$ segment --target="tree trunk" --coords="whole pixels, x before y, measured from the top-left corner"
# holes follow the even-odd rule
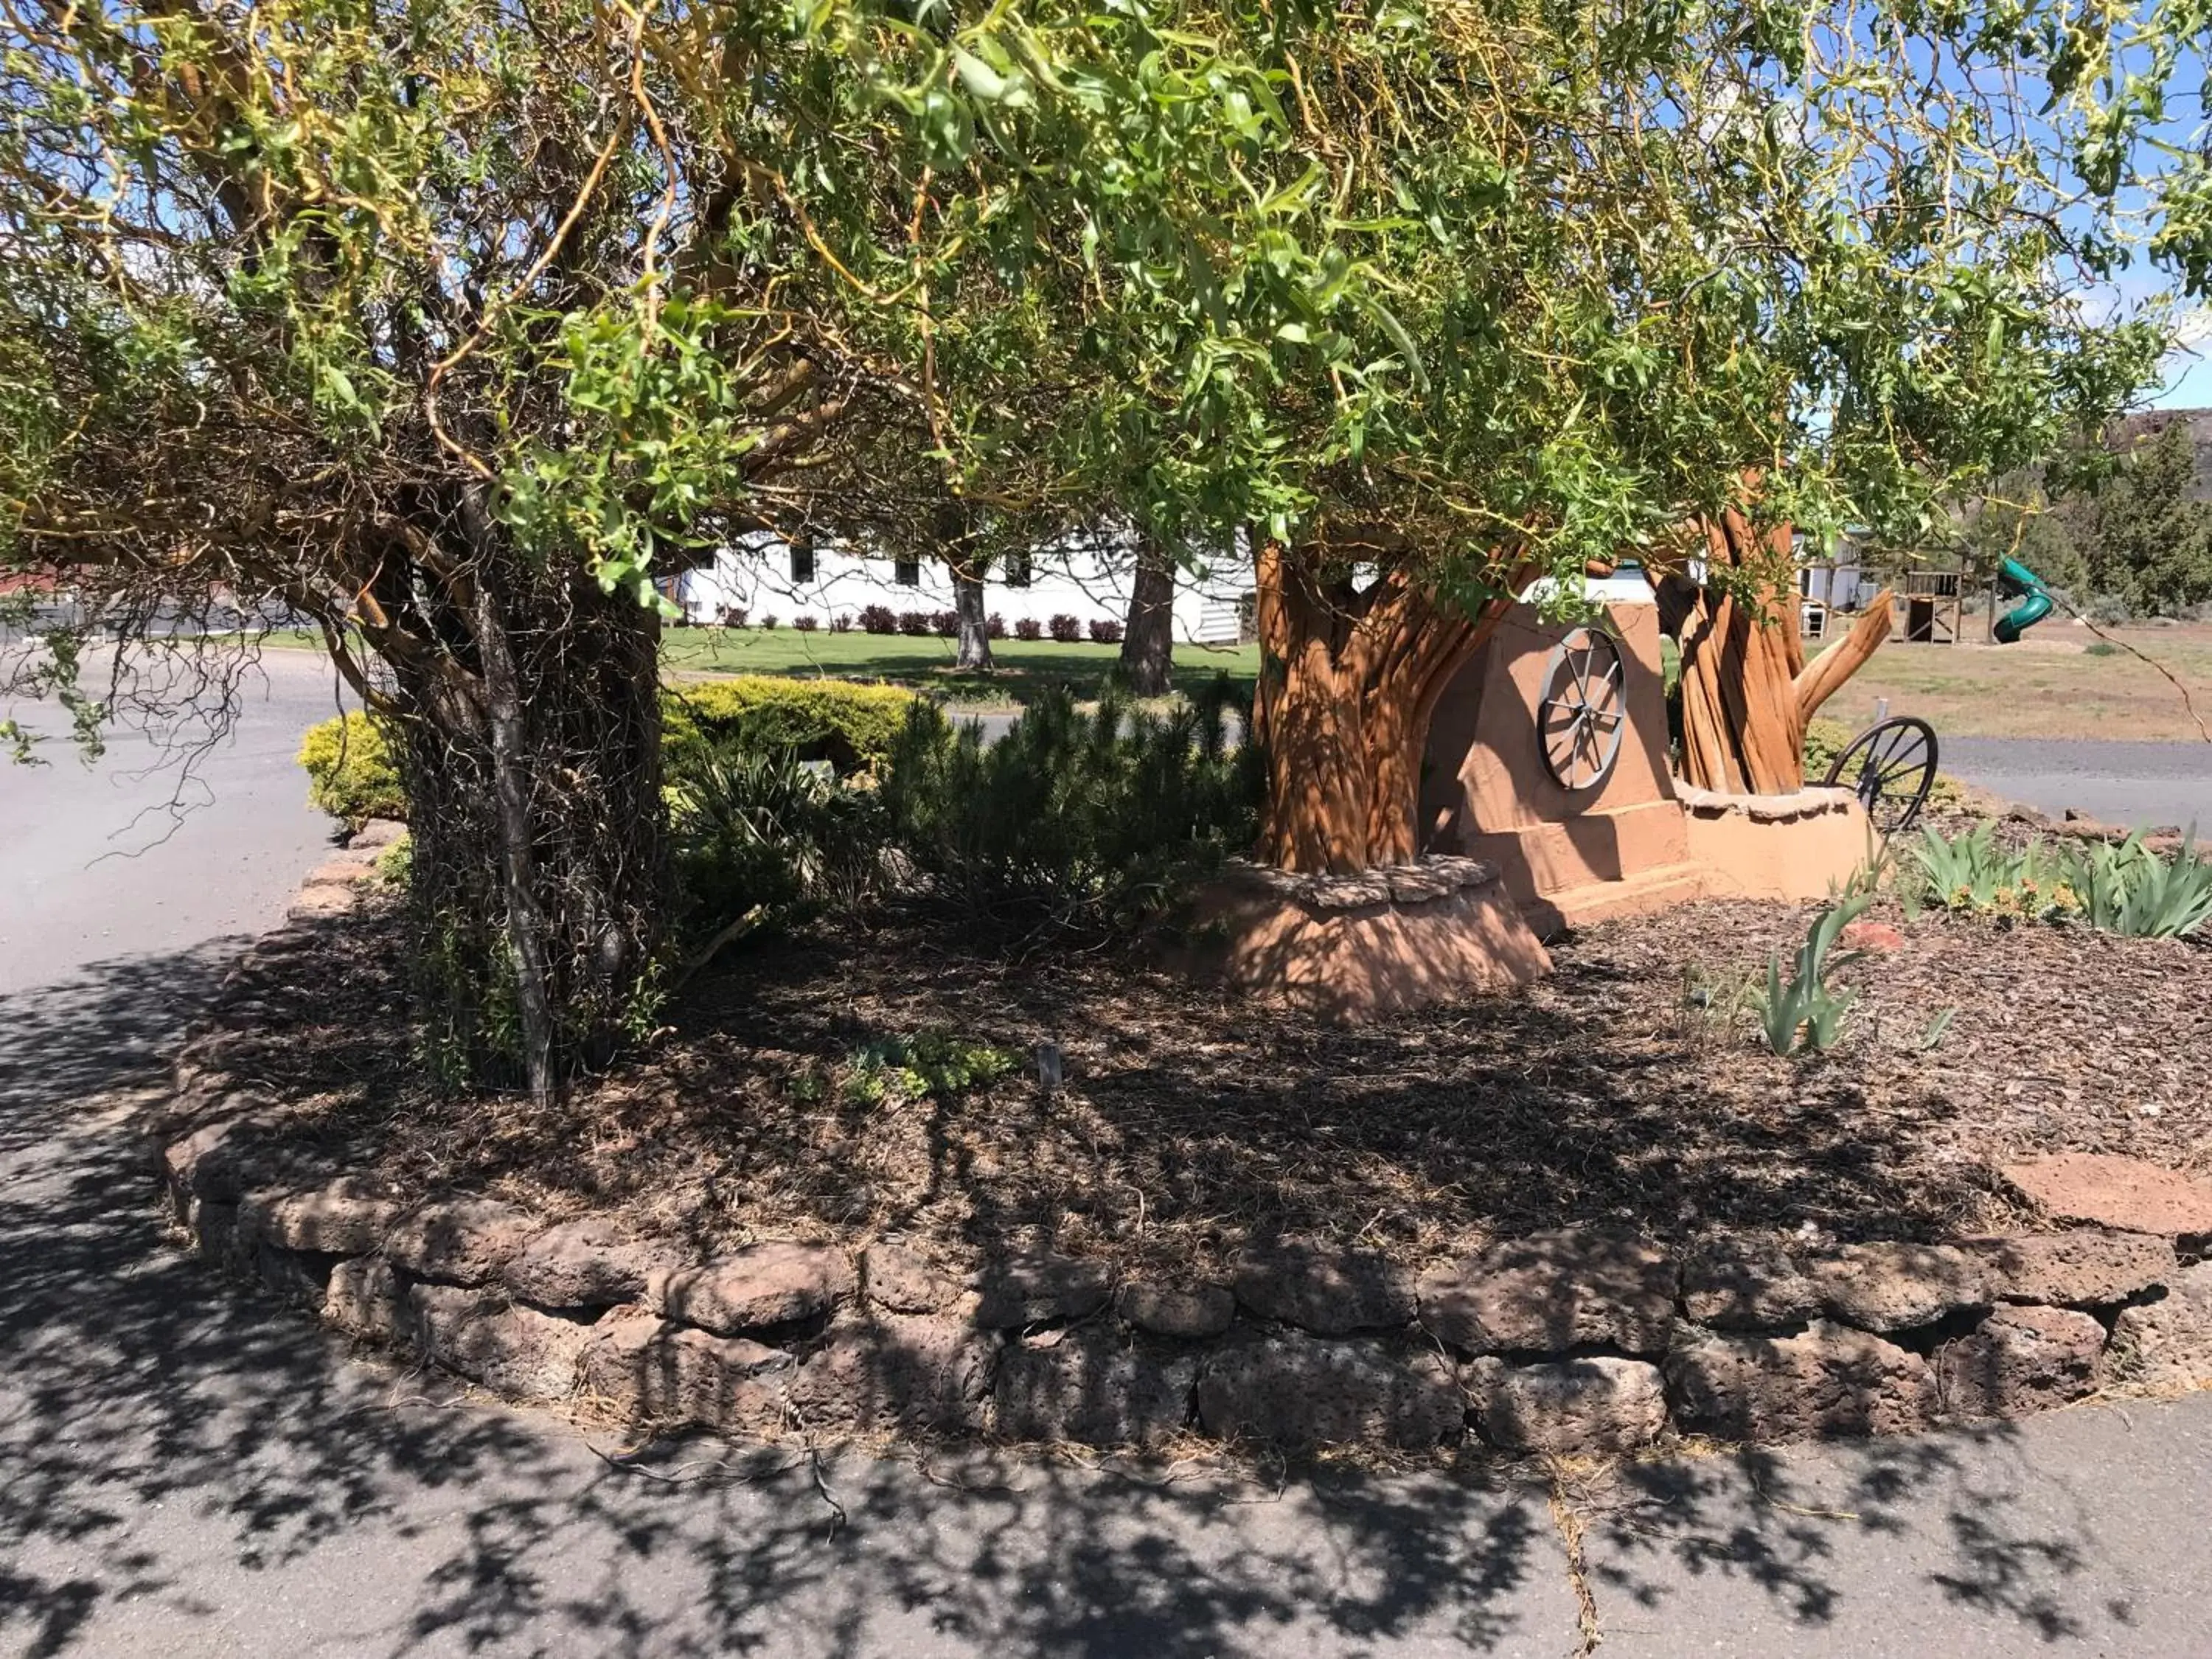
[[[432,1060],[448,1081],[524,1086],[544,1101],[575,1068],[604,1064],[649,1015],[668,900],[667,824],[661,798],[657,617],[626,594],[606,595],[580,573],[560,574],[519,557],[465,501],[462,520],[477,556],[449,582],[452,602],[439,625],[453,640],[451,655],[405,655],[393,662],[413,848],[410,897],[418,981]]]
[[[1267,544],[1256,559],[1258,629],[1262,657],[1252,735],[1265,750],[1267,784],[1259,857],[1290,871],[1349,874],[1377,865],[1409,862],[1418,855],[1416,799],[1431,718],[1441,694],[1510,609],[1510,597],[1493,600],[1472,617],[1439,604],[1402,570],[1387,570],[1364,590],[1322,574],[1323,562],[1314,551]],[[1523,574],[1516,571],[1505,590],[1516,591]]]
[[[505,614],[506,597],[496,552],[496,534],[479,486],[465,489],[462,510],[465,532],[471,544],[477,598],[475,623],[482,680],[506,929],[512,957],[520,1042],[530,1092],[536,1104],[549,1108],[556,1099],[555,1029],[545,961],[544,915],[538,896],[527,764],[527,745],[520,684]]]
[[[1700,587],[1683,578],[1668,578],[1657,586],[1663,628],[1676,637],[1680,652],[1681,777],[1692,786],[1728,793],[1787,794],[1804,787],[1803,748],[1806,728],[1816,710],[1866,661],[1890,630],[1891,595],[1886,589],[1846,637],[1808,666],[1799,623],[1797,598],[1792,583],[1792,532],[1784,525],[1761,538],[1732,510],[1705,529],[1709,572],[1715,578]]]
[[[957,668],[965,671],[988,672],[994,665],[986,611],[986,592],[982,572],[973,561],[963,560],[952,563],[951,570],[955,592],[955,609],[957,620]]]
[[[1149,535],[1141,537],[1119,661],[1120,676],[1131,695],[1142,698],[1164,696],[1171,688],[1172,666],[1174,577],[1172,563],[1165,549]]]

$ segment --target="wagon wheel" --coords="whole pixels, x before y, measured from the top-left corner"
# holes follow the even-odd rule
[[[1537,710],[1539,734],[1547,769],[1564,788],[1579,793],[1603,783],[1618,757],[1626,722],[1624,664],[1614,640],[1602,630],[1582,626],[1570,632],[1551,654]]]
[[[1932,726],[1921,719],[1900,716],[1883,720],[1856,736],[1835,758],[1825,782],[1851,788],[1863,805],[1874,827],[1886,837],[1910,828],[1918,816],[1932,787],[1937,764],[1937,739]]]

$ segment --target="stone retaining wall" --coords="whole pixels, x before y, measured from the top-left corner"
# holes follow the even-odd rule
[[[179,1054],[175,1086],[202,1127],[166,1149],[165,1170],[173,1212],[201,1255],[360,1337],[394,1344],[518,1401],[575,1403],[629,1422],[746,1432],[873,1431],[1147,1446],[1185,1432],[1300,1448],[1340,1442],[1431,1449],[1474,1437],[1511,1452],[1628,1452],[1678,1433],[1756,1442],[1902,1431],[2045,1410],[2118,1383],[2159,1387],[2212,1384],[2212,1261],[2186,1265],[2172,1237],[2095,1228],[1944,1244],[1872,1243],[1799,1254],[1768,1240],[1711,1239],[1678,1253],[1622,1226],[1585,1225],[1512,1239],[1423,1272],[1375,1252],[1291,1243],[1251,1253],[1222,1284],[1118,1279],[1107,1263],[1050,1254],[1006,1256],[956,1273],[895,1239],[853,1246],[765,1241],[708,1261],[594,1217],[551,1224],[486,1196],[404,1194],[316,1162],[283,1135],[283,1109],[225,1067],[221,1018]],[[346,905],[320,899],[234,975],[229,1018],[257,1019],[256,974]]]

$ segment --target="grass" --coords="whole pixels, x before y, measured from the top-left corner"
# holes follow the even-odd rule
[[[1855,729],[1872,722],[1875,700],[1887,698],[1892,715],[1919,715],[1945,735],[2010,738],[2201,741],[2203,737],[2175,685],[2126,647],[2130,647],[2172,672],[2187,688],[2198,715],[2212,724],[2212,624],[2106,629],[2119,647],[2103,650],[2089,629],[2052,618],[2014,646],[1885,644],[1826,706],[1824,714]]]
[[[988,674],[956,672],[954,641],[944,638],[775,629],[684,627],[666,630],[662,652],[664,672],[672,678],[761,674],[880,681],[930,690],[957,711],[978,711],[1020,708],[1047,690],[1064,689],[1081,697],[1096,692],[1119,658],[1119,646],[1009,640],[993,641],[995,669]],[[1206,647],[1179,641],[1175,645],[1173,672],[1176,689],[1188,690],[1220,672],[1248,684],[1257,678],[1258,646]],[[302,630],[277,630],[262,638],[261,645],[280,648],[321,649],[320,637]]]
[[[993,641],[994,671],[985,675],[955,671],[955,642],[946,638],[756,629],[684,628],[669,630],[662,647],[665,669],[674,675],[758,673],[880,680],[931,690],[959,708],[981,708],[1024,704],[1042,690],[1060,687],[1081,695],[1096,689],[1118,659],[1119,646],[1010,640]],[[1184,690],[1220,671],[1248,681],[1258,673],[1258,647],[1206,647],[1178,641],[1174,653],[1175,679]]]

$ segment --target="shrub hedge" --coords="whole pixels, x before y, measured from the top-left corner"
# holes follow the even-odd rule
[[[405,819],[406,802],[396,762],[382,726],[365,713],[356,712],[317,724],[305,733],[297,761],[309,775],[309,800],[314,807],[355,827],[372,817]]]
[[[841,775],[875,769],[887,758],[916,695],[899,688],[833,680],[753,676],[695,684],[663,691],[663,755],[672,779],[695,774],[714,755],[737,750],[790,750],[799,761],[827,760]],[[311,805],[355,827],[371,817],[404,820],[408,806],[392,751],[380,726],[363,713],[319,722],[304,735],[298,762],[309,773]]]
[[[1200,686],[1190,702],[1169,714],[1128,713],[1111,688],[1087,714],[1060,688],[1042,693],[1000,739],[986,746],[975,723],[952,724],[933,703],[917,702],[904,725],[878,790],[890,837],[939,894],[980,915],[1093,930],[1133,925],[1171,905],[1188,884],[1255,841],[1263,776],[1256,748],[1228,744],[1228,714],[1249,722],[1236,688],[1224,677]]]
[[[664,752],[670,772],[676,775],[705,760],[708,751],[737,748],[793,750],[800,760],[827,760],[840,775],[875,768],[888,756],[916,696],[902,688],[824,679],[748,676],[689,684],[663,692]]]

